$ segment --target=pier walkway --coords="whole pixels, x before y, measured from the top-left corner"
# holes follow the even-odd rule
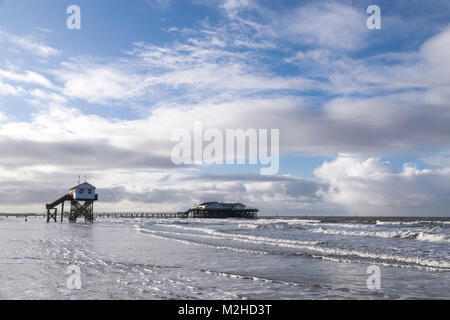
[[[95,217],[106,218],[188,218],[188,213],[184,212],[99,212],[94,214]]]

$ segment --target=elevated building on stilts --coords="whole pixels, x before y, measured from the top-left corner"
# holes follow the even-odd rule
[[[70,202],[70,209],[68,218],[70,222],[75,223],[79,217],[84,217],[85,221],[92,223],[94,222],[94,215],[93,208],[94,202],[98,200],[98,194],[96,194],[96,187],[86,181],[70,189],[69,193],[60,198],[52,203],[46,205],[47,215],[47,222],[53,219],[57,223],[58,208],[61,204],[61,222],[63,221],[64,213],[64,205],[66,201]]]
[[[186,217],[199,218],[240,218],[253,219],[257,218],[257,214],[259,209],[255,208],[251,208],[241,203],[205,202],[185,212]]]

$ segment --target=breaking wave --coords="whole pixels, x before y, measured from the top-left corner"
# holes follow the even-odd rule
[[[150,230],[138,227],[139,231],[156,237],[172,239],[183,243],[211,247],[216,249],[229,250],[244,253],[282,255],[296,255],[344,262],[357,263],[374,263],[392,266],[421,268],[429,270],[444,271],[450,271],[450,260],[408,255],[389,252],[371,252],[373,251],[354,248],[343,248],[335,247],[320,241],[308,241],[289,239],[284,239],[234,233],[231,234],[204,227],[191,227],[176,225],[163,225],[165,226],[180,230],[181,232],[162,230]],[[332,231],[324,229],[318,229],[315,231],[320,233],[333,232],[336,234],[349,234],[349,231],[340,231],[336,230]],[[419,240],[430,241],[430,236],[424,233],[420,233],[413,236]],[[395,236],[394,234],[384,233],[380,233],[376,236],[389,237]],[[354,231],[350,233],[367,236],[365,233]],[[407,237],[408,233],[402,234],[398,233],[397,236],[402,236]],[[371,232],[372,235],[377,233]]]
[[[420,231],[422,232],[396,230],[394,231],[353,231],[321,228],[310,230],[310,232],[327,234],[338,235],[352,236],[371,237],[392,238],[405,239],[413,239],[422,241],[437,242],[450,242],[450,238],[446,235],[442,234],[431,233]]]

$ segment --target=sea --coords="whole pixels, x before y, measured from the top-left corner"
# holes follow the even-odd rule
[[[15,218],[0,217],[0,299],[86,299],[91,300],[100,299],[155,300],[178,299],[200,300],[207,299],[233,300],[272,299],[450,299],[450,220],[437,218],[430,221],[421,218],[407,219],[375,219],[269,218],[262,217],[255,220],[229,219],[172,219],[100,218],[93,224],[46,223],[42,217]]]

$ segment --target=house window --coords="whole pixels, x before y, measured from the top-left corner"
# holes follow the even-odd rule
[[[88,194],[92,195],[90,194],[92,194],[92,189],[88,189]]]
[[[80,194],[84,194],[84,189],[82,188],[80,188],[79,191]]]

